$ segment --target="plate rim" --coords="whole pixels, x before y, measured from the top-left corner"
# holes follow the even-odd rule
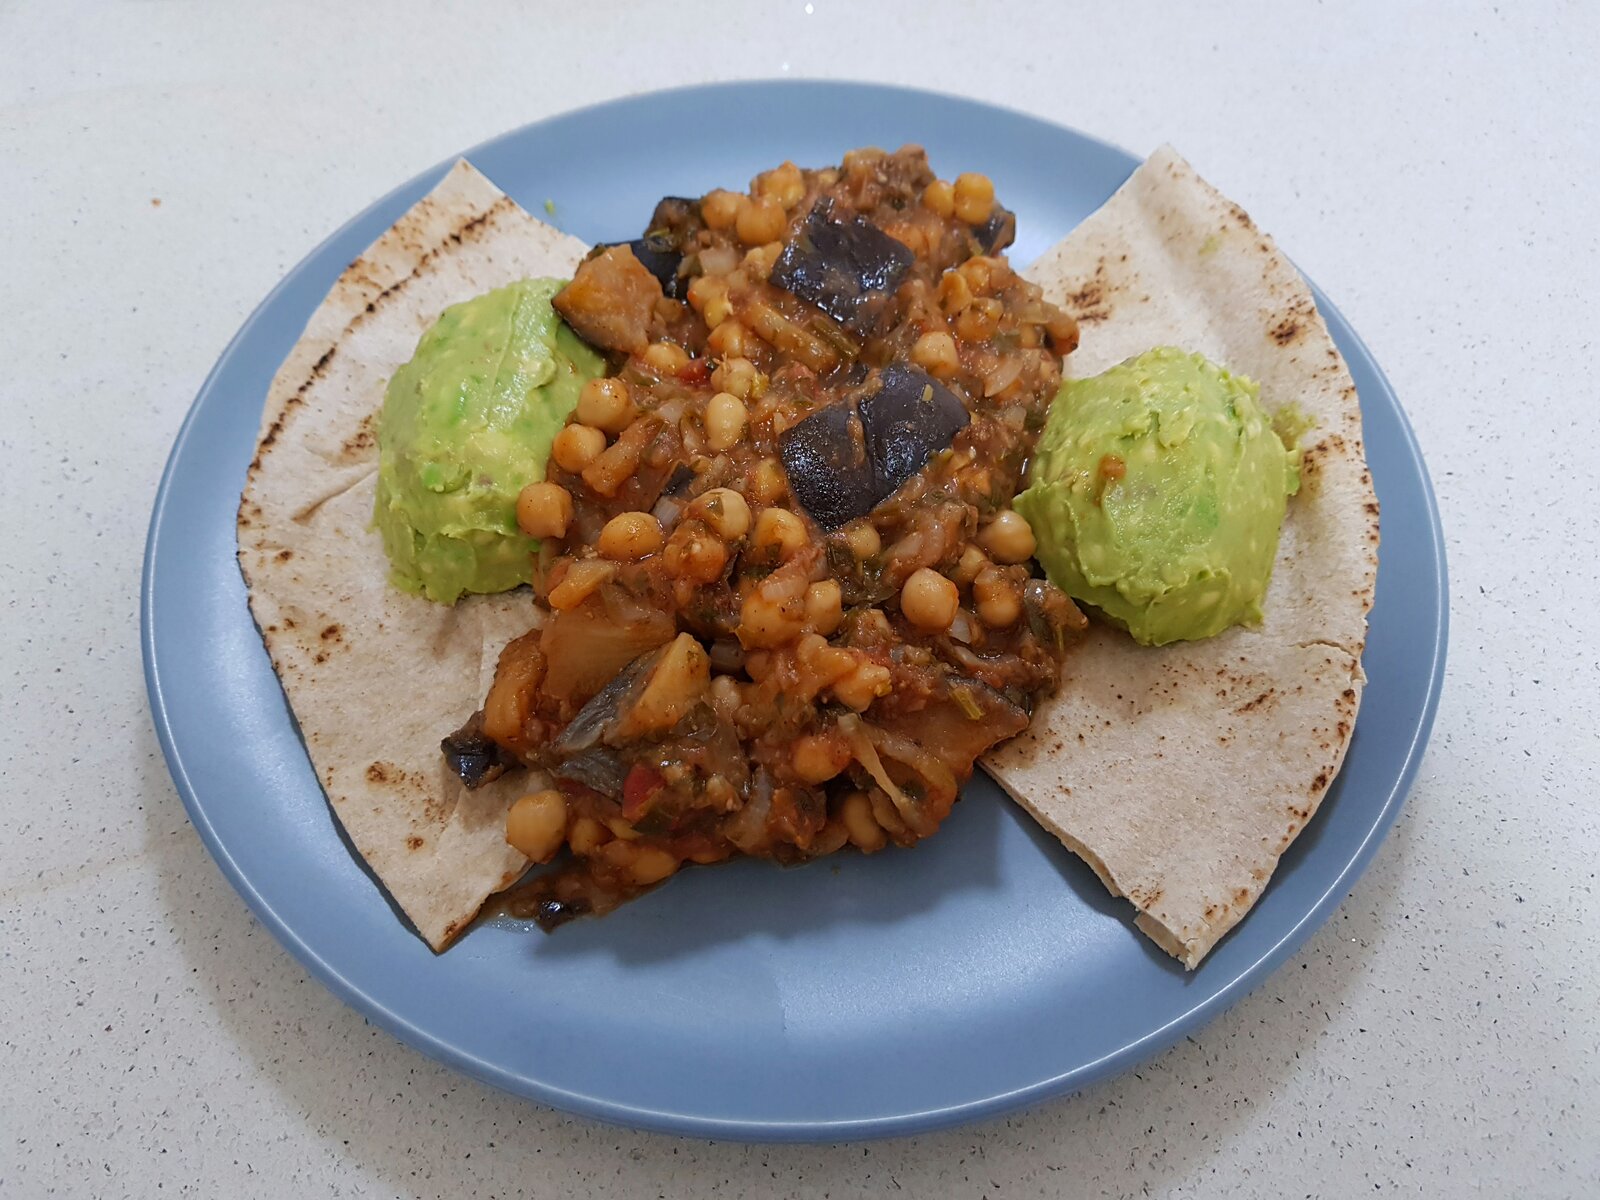
[[[1331,314],[1370,366],[1380,394],[1396,415],[1404,456],[1414,465],[1420,485],[1437,602],[1422,715],[1388,795],[1354,853],[1313,904],[1273,943],[1200,1002],[1106,1055],[1024,1086],[951,1105],[884,1116],[830,1120],[774,1121],[712,1117],[643,1107],[557,1087],[480,1058],[398,1014],[311,947],[258,890],[228,850],[205,811],[175,736],[166,703],[155,635],[156,574],[165,517],[182,457],[204,404],[263,315],[293,279],[371,211],[444,174],[452,163],[555,122],[652,98],[752,88],[877,93],[970,106],[1072,136],[1139,163],[1141,157],[1102,138],[1024,110],[958,94],[850,80],[787,78],[723,81],[633,93],[565,110],[503,131],[420,172],[371,201],[331,231],[289,268],[246,317],[201,383],[175,435],[154,496],[140,579],[140,646],[151,717],[174,785],[204,846],[256,918],[325,988],[402,1042],[441,1063],[512,1094],[615,1125],[691,1137],[714,1137],[763,1142],[865,1140],[928,1132],[1003,1114],[1077,1090],[1119,1073],[1176,1043],[1184,1034],[1216,1018],[1258,986],[1325,923],[1364,872],[1394,824],[1415,779],[1435,722],[1448,651],[1449,605],[1447,549],[1434,485],[1409,417],[1382,368],[1354,327],[1316,284],[1307,279],[1323,315]]]

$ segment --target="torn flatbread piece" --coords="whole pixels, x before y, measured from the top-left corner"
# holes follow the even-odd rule
[[[1118,629],[1097,622],[1070,661],[1059,694],[1036,711],[1028,729],[984,760],[988,770],[1019,803],[1092,867],[1110,891],[1133,902],[1138,928],[1192,969],[1256,902],[1285,850],[1314,815],[1348,748],[1365,679],[1360,662],[1376,577],[1379,510],[1363,454],[1361,416],[1353,382],[1301,275],[1242,209],[1207,184],[1169,147],[1143,164],[1107,203],[1025,273],[1081,323],[1082,341],[1070,364],[1075,375],[1090,376],[1156,345],[1176,345],[1257,380],[1266,410],[1290,416],[1302,427],[1302,488],[1289,504],[1261,624],[1202,641],[1143,648]]]
[[[255,617],[328,800],[354,846],[430,946],[441,950],[471,921],[487,896],[518,878],[528,863],[504,841],[509,804],[537,782],[524,774],[468,791],[448,769],[439,748],[441,736],[468,720],[488,687],[500,648],[535,619],[529,591],[470,597],[447,607],[391,586],[389,564],[372,521],[378,453],[373,429],[388,380],[412,355],[420,336],[447,306],[525,277],[569,276],[587,249],[581,242],[531,217],[464,161],[346,270],[312,317],[269,389],[258,448],[238,515],[239,556]]]

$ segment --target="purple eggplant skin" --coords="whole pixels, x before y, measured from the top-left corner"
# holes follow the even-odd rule
[[[468,789],[475,789],[497,778],[515,763],[504,754],[498,745],[487,737],[482,730],[483,713],[480,709],[461,727],[442,740],[441,750],[450,768]]]
[[[981,253],[987,255],[994,255],[1003,251],[1014,242],[1016,233],[1016,218],[1014,213],[996,204],[987,221],[975,228],[973,232]]]
[[[861,399],[859,409],[881,502],[924,467],[935,454],[949,447],[958,433],[969,423],[969,414],[958,396],[919,368],[897,362],[880,371],[877,390]]]
[[[878,488],[861,423],[854,404],[846,401],[820,409],[780,435],[780,451],[791,489],[803,507],[824,530],[831,532],[870,512],[879,501]]]
[[[864,338],[872,334],[914,261],[910,249],[859,216],[837,217],[831,199],[817,203],[785,245],[769,276],[770,282],[820,309],[852,334]]]
[[[847,400],[820,410],[784,432],[780,439],[780,452],[792,491],[811,516],[828,533],[871,512],[946,447],[970,420],[961,399],[919,368],[897,362],[879,372],[873,389],[856,403]]]

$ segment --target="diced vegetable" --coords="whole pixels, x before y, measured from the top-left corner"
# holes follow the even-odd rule
[[[644,814],[654,797],[665,785],[665,779],[658,770],[646,764],[638,763],[631,768],[623,783],[623,799],[622,816],[629,821],[636,821]]]
[[[629,740],[670,729],[684,717],[692,706],[707,695],[710,680],[708,655],[697,639],[683,632],[666,647],[643,689],[631,705],[627,706],[617,726],[616,737]]]
[[[956,395],[917,367],[895,363],[878,374],[878,389],[855,406],[845,402],[824,408],[783,433],[779,444],[792,491],[818,524],[830,532],[868,513],[914,475],[938,452],[948,447],[970,418]]]
[[[784,432],[780,438],[780,450],[791,490],[813,519],[830,532],[871,511],[880,498],[860,419],[853,404],[842,403],[823,408]]]
[[[987,221],[975,228],[974,234],[984,254],[989,255],[998,254],[1014,242],[1016,230],[1016,218],[1014,213],[1002,207],[996,205]]]
[[[663,295],[659,280],[639,260],[627,244],[608,246],[579,265],[571,282],[558,292],[551,303],[578,335],[598,348],[636,354],[643,353],[649,345],[648,329],[654,306]]]
[[[482,728],[482,711],[472,716],[466,724],[441,741],[441,749],[450,768],[469,789],[474,789],[499,777],[514,761],[503,756],[499,746],[484,734]]]
[[[771,283],[814,305],[860,337],[872,333],[914,261],[910,249],[859,216],[838,217],[830,200],[815,205],[781,253],[768,277]]]
[[[619,620],[609,608],[600,592],[577,607],[558,613],[544,628],[540,643],[547,659],[543,691],[553,698],[579,704],[584,703],[614,677],[619,670],[641,654],[672,639],[676,631],[673,617],[666,612],[639,607],[630,619]]]
[[[949,447],[956,434],[969,423],[968,412],[956,395],[922,370],[905,364],[893,364],[881,371],[879,390],[860,401],[860,413],[882,500],[917,472],[938,452]]]

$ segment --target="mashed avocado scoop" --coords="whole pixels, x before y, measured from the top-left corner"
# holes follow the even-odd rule
[[[1259,386],[1195,354],[1160,346],[1091,378],[1066,382],[1055,400],[1015,507],[1032,525],[1038,544],[1037,556],[1052,582],[1077,599],[1093,605],[1147,646],[1210,637],[1235,624],[1257,625],[1274,562],[1287,498],[1298,489],[1298,453],[1286,449],[1258,401]]]
[[[550,303],[562,280],[529,278],[450,307],[422,337],[411,360],[396,372],[387,388],[378,426],[379,465],[374,518],[389,560],[393,585],[448,605],[462,594],[503,592],[529,580],[538,542],[519,532],[515,518],[516,497],[526,484],[543,478],[552,441],[576,403],[584,381],[603,375],[603,359],[564,325]]]

